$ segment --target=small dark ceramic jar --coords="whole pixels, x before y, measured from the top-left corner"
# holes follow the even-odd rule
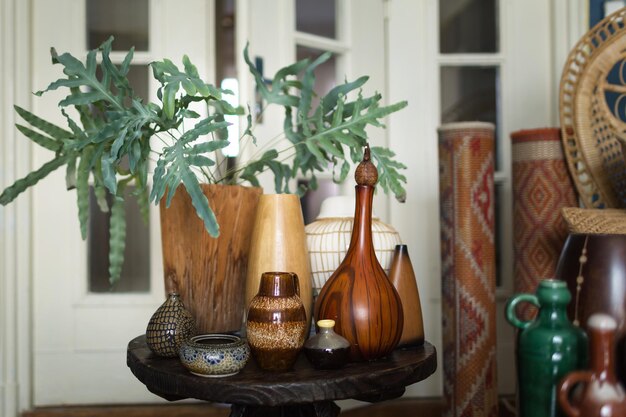
[[[317,324],[319,332],[306,341],[304,345],[304,351],[307,358],[316,369],[337,369],[342,367],[349,361],[350,343],[348,340],[334,332],[335,320],[319,320]]]

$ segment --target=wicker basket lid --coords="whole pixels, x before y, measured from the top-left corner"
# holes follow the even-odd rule
[[[562,209],[562,215],[567,224],[570,233],[583,234],[626,234],[626,210],[620,209],[591,209],[572,207],[567,207]]]

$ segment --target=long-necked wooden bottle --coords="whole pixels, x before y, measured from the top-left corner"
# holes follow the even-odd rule
[[[403,326],[403,312],[400,297],[377,260],[372,241],[371,223],[373,195],[378,176],[376,168],[370,160],[370,150],[368,144],[365,149],[363,161],[358,166],[355,175],[356,183],[356,207],[350,246],[342,262],[323,287],[316,301],[315,308],[315,320],[330,319],[335,321],[335,332],[346,338],[351,344],[350,359],[354,361],[373,360],[387,355],[396,347],[401,337]]]

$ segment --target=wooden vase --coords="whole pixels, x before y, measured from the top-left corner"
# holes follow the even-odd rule
[[[293,272],[298,276],[300,289],[300,297],[305,309],[307,320],[307,335],[309,330],[312,314],[312,291],[310,265],[304,229],[304,223],[300,201],[297,195],[289,194],[269,194],[261,196],[256,212],[253,230],[249,236],[250,244],[247,277],[245,288],[245,302],[247,307],[258,291],[262,273],[270,271],[278,271]]]
[[[163,200],[160,205],[161,235],[166,293],[177,292],[185,306],[195,319],[199,333],[231,332],[240,330],[243,324],[243,315],[245,310],[243,289],[245,284],[251,233],[255,211],[263,189],[239,186],[209,185],[204,184],[202,188],[210,203],[220,226],[220,236],[213,239],[206,231],[202,220],[197,216],[189,195],[183,187],[179,187],[167,209]]]
[[[372,242],[371,218],[374,189],[377,179],[376,169],[370,160],[369,147],[364,152],[364,158],[356,170],[356,205],[353,230],[349,248],[342,262],[323,287],[316,301],[315,310],[316,320],[331,319],[335,321],[335,331],[347,339],[351,344],[350,357],[351,361],[373,360],[387,355],[396,347],[401,337],[403,326],[403,313],[400,297],[387,277],[377,259]]]
[[[404,324],[399,344],[399,346],[414,345],[421,345],[424,341],[424,329],[420,298],[415,275],[408,252],[407,245],[396,245],[391,264],[389,278],[399,295],[402,303],[403,308]]]

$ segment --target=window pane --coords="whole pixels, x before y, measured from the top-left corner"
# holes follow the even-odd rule
[[[440,0],[439,16],[440,20],[440,53],[484,53],[497,52],[498,48],[497,23],[497,5],[496,0]]]
[[[110,37],[114,35],[113,50],[127,50],[134,46],[137,51],[146,51],[149,47],[149,0],[87,0],[87,39],[88,49],[96,48]]]
[[[314,71],[315,79],[314,91],[316,95],[313,97],[312,104],[312,109],[319,105],[320,98],[329,92],[332,88],[336,86],[336,56],[332,55],[329,59],[322,64],[316,67]],[[312,61],[318,58],[324,51],[297,45],[297,60],[300,60],[308,58]]]
[[[496,141],[496,169],[499,169],[499,150],[497,138],[499,138],[498,108],[499,100],[499,76],[497,67],[474,67],[448,66],[441,68],[441,113],[442,123],[465,121],[479,121],[495,123],[496,129],[495,133]]]
[[[104,213],[100,210],[92,186],[90,193],[90,215],[88,237],[88,260],[89,276],[88,287],[90,292],[99,293],[113,293],[146,292],[150,291],[150,266],[149,261],[150,245],[149,230],[147,225],[142,219],[136,199],[132,194],[134,187],[128,186],[125,193],[126,205],[126,238],[125,259],[121,274],[121,278],[114,287],[110,287],[108,270],[109,236],[110,212]],[[109,208],[111,203],[111,198],[108,198]]]
[[[336,9],[335,0],[296,0],[296,30],[299,31],[334,39],[336,36]]]

